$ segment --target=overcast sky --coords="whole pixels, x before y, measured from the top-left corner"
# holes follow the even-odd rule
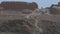
[[[47,7],[51,6],[53,4],[58,4],[56,3],[60,2],[60,0],[0,0],[0,2],[5,1],[20,1],[31,2],[36,2],[38,4],[39,8],[44,7],[44,8]]]

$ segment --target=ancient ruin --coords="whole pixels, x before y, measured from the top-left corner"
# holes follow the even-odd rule
[[[50,8],[50,13],[53,14],[60,14],[60,2],[57,3],[59,4],[52,4]]]
[[[7,3],[7,1],[3,1],[2,3],[1,1],[0,7],[3,7],[4,10],[21,10],[25,9],[34,10],[39,7],[38,6],[35,2],[30,3],[26,2],[17,2],[11,1],[13,2],[8,1]]]

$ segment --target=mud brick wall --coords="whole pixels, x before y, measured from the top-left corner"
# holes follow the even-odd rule
[[[24,2],[2,2],[1,5],[1,7],[5,7],[3,8],[8,9],[18,10],[22,9],[20,10],[24,9],[28,9],[33,10],[39,7],[37,5],[35,2],[30,3]]]
[[[50,8],[50,13],[53,14],[60,14],[60,8],[57,7],[60,7],[60,2],[57,3],[59,4],[52,4]],[[56,8],[52,8],[55,6],[56,6]]]
[[[60,9],[52,8],[50,8],[50,13],[53,14],[60,14]]]

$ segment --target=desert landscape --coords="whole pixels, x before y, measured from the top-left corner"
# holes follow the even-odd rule
[[[57,5],[51,5],[51,7],[43,8],[39,9],[38,6],[35,2],[32,2],[32,3],[26,3],[26,2],[3,2],[0,4],[0,34],[60,34],[60,8],[59,7],[60,7],[60,2],[59,1]],[[13,4],[15,4],[13,5]],[[14,6],[15,5],[15,6]],[[28,7],[27,7],[28,6]]]

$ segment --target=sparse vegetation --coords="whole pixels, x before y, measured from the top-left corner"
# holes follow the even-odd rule
[[[60,32],[59,31],[60,29],[59,29],[59,25],[58,25],[60,21],[59,21],[60,19],[59,18],[60,17],[59,15],[43,15],[43,14],[41,15],[39,14],[39,11],[37,12],[37,9],[36,12],[32,12],[31,14],[26,14],[21,16],[25,16],[26,15],[26,17],[25,18],[22,18],[23,17],[17,18],[17,16],[15,16],[15,19],[14,16],[11,17],[11,19],[8,19],[8,18],[7,19],[4,19],[2,18],[2,22],[0,22],[1,25],[0,25],[0,31],[1,33],[7,33],[8,34],[8,33],[11,33],[11,34],[14,33],[14,34],[59,34]],[[19,15],[20,17],[21,15]],[[28,18],[27,17],[28,16]],[[37,13],[36,12],[37,12]],[[23,13],[22,13],[23,14]],[[21,18],[21,19],[20,18]],[[8,19],[8,20],[7,19]]]

